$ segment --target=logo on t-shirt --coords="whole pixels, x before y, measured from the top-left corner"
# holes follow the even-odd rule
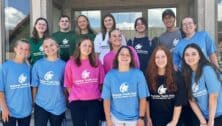
[[[23,74],[20,74],[17,81],[18,81],[18,82],[10,84],[9,85],[9,86],[11,90],[18,89],[26,88],[30,87],[30,82],[29,84],[28,76],[27,75],[22,73]]]
[[[47,81],[52,80],[52,78],[54,75],[52,71],[48,71],[44,76],[44,79]]]
[[[163,83],[158,89],[158,94],[163,95],[161,94],[166,94],[167,88],[164,88],[164,87]]]
[[[174,47],[178,44],[179,40],[180,39],[175,38],[173,41],[173,45]]]
[[[197,92],[199,90],[199,86],[195,81],[194,84],[192,86],[192,90],[193,92]]]
[[[90,72],[86,70],[84,70],[81,75],[83,79],[85,79],[89,78],[90,74]]]
[[[121,93],[124,93],[128,91],[128,84],[125,82],[121,84],[119,89]]]
[[[39,51],[43,52],[43,47],[41,45],[39,48]]]
[[[66,43],[67,45],[69,41],[65,38],[65,40],[64,38],[62,42],[65,46]]]
[[[27,79],[27,77],[23,74],[21,74],[18,79],[18,81],[20,84],[24,83]]]
[[[136,50],[137,48],[137,50],[142,48],[142,45],[141,44],[137,44],[135,47]]]

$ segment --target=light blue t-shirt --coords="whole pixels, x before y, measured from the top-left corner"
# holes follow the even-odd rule
[[[182,65],[182,58],[185,47],[190,44],[193,43],[197,44],[201,49],[205,56],[205,57],[209,59],[209,56],[214,53],[216,52],[216,47],[215,43],[212,39],[207,32],[196,32],[194,36],[193,37],[188,39],[189,38],[185,38],[179,41],[179,42],[176,46],[173,52],[173,61],[176,66],[180,69],[181,69]]]
[[[9,60],[2,64],[2,65],[0,68],[0,91],[4,93],[6,102],[6,104],[9,110],[10,116],[17,118],[22,118],[26,117],[30,115],[32,110],[32,99],[30,83],[30,67],[25,63],[17,63],[13,61]]]
[[[199,80],[198,79],[198,84],[197,84],[194,82],[195,72],[193,72],[192,77],[192,89],[193,95],[196,100],[198,105],[199,105],[200,109],[205,117],[206,118],[210,117],[209,116],[209,95],[213,93],[214,93],[218,94],[217,105],[216,113],[216,117],[222,115],[222,87],[221,83],[218,79],[215,72],[212,67],[208,66],[206,66],[203,68],[203,72]]]
[[[35,103],[46,110],[47,111],[53,114],[58,115],[62,114],[66,109],[66,105],[64,92],[63,83],[63,79],[65,64],[65,62],[59,59],[55,61],[49,61],[45,58],[42,58],[35,63],[32,69],[32,81],[31,85],[32,87],[36,87],[38,88],[35,100]]]
[[[127,72],[119,72],[118,70],[114,69],[107,73],[105,77],[102,93],[102,98],[106,100],[110,100],[111,104],[111,112],[117,119],[125,121],[130,120],[137,120],[139,115],[139,99],[144,98],[150,95],[145,78],[141,70],[135,69],[131,69]]]

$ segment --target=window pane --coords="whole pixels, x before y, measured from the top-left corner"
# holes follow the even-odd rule
[[[101,19],[101,12],[98,10],[95,10],[91,11],[75,11],[75,15],[74,16],[76,21],[76,17],[78,17],[80,15],[84,15],[88,17],[90,24],[93,30],[97,31],[96,32],[100,31]]]
[[[30,22],[29,15],[30,11],[29,4],[30,0],[5,0],[5,20],[6,38],[6,59],[8,59],[12,57],[13,55],[13,50],[12,48],[15,41],[22,38],[26,38],[29,36],[30,30]]]
[[[142,17],[142,12],[122,12],[118,13],[112,13],[115,19],[117,28],[119,28],[123,33],[127,39],[129,39],[133,37],[134,37],[134,23],[136,19],[136,18],[141,17]]]
[[[176,16],[176,8],[155,8],[153,9],[148,9],[148,34],[150,38],[157,37],[155,36],[159,36],[165,31],[165,27],[162,21],[162,12],[166,9],[172,9],[174,12]]]

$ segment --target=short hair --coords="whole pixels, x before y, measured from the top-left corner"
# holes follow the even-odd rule
[[[61,15],[59,18],[59,22],[62,18],[67,18],[70,22],[70,17],[66,15]]]
[[[175,18],[176,17],[174,12],[170,9],[166,9],[162,14],[162,20],[167,16],[174,17]]]
[[[145,18],[141,17],[140,17],[136,19],[134,23],[134,27],[136,30],[137,22],[139,21],[143,22],[141,23],[145,25],[145,27],[146,31],[148,29],[147,20]]]

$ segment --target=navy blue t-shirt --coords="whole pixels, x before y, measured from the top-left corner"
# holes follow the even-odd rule
[[[132,40],[130,39],[127,43],[128,46],[133,46],[131,47],[135,48],[136,51],[138,55],[140,63],[140,68],[142,72],[143,70],[143,73],[145,73],[149,59],[152,53],[154,48],[155,48],[156,44],[150,41],[148,37],[146,36],[147,37],[139,38],[134,38],[134,40]]]

